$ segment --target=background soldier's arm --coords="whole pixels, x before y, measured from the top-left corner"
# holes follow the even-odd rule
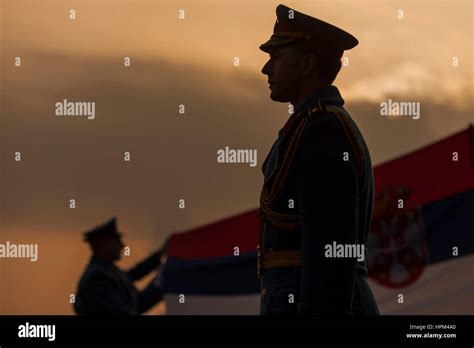
[[[149,309],[162,300],[163,296],[163,292],[162,292],[161,288],[156,286],[152,280],[145,289],[139,292],[137,296],[137,308],[138,314],[142,314]]]
[[[138,280],[142,278],[152,271],[156,269],[160,264],[160,260],[162,255],[159,251],[152,254],[144,260],[139,263],[127,272],[126,272],[129,277],[134,281]]]

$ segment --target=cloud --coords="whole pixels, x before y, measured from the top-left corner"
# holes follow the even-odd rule
[[[370,76],[366,78],[362,78],[346,87],[346,96],[351,99],[366,100],[376,103],[386,100],[391,95],[402,95],[409,96],[408,102],[421,99],[429,99],[436,102],[454,103],[456,108],[461,103],[466,104],[472,100],[473,95],[471,75],[458,76],[454,71],[454,66],[452,73],[442,73],[431,68],[429,66],[409,61],[406,61],[394,66],[388,67],[386,71],[374,76]]]

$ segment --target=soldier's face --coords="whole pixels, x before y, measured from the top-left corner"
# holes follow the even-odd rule
[[[112,237],[107,240],[103,245],[104,252],[109,260],[114,261],[119,260],[121,257],[121,253],[124,246],[124,245],[120,237]]]
[[[262,73],[268,76],[269,87],[271,92],[270,97],[272,100],[280,102],[292,102],[297,99],[300,92],[303,70],[303,65],[300,57],[291,46],[284,47],[270,50],[270,58],[262,69]]]
[[[114,253],[115,260],[119,260],[121,258],[121,254],[123,247],[124,249],[124,244],[121,238],[119,237],[117,237],[114,242],[113,245],[112,249],[113,248],[112,252]]]
[[[110,262],[113,262],[120,259],[122,250],[125,247],[120,236],[102,236],[98,237],[91,241],[91,246],[93,253],[106,260]]]

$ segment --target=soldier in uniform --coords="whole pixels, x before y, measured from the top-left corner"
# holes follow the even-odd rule
[[[162,298],[161,281],[161,269],[158,274],[141,292],[134,287],[133,282],[142,278],[159,267],[165,252],[165,247],[151,255],[128,271],[123,271],[114,265],[114,262],[120,259],[121,252],[124,246],[116,226],[116,217],[84,234],[84,240],[89,243],[93,253],[92,257],[81,278],[78,286],[74,308],[77,314],[82,315],[135,315],[143,313],[159,302]]]
[[[353,257],[330,257],[325,253],[327,245],[364,245],[371,225],[373,202],[373,176],[370,155],[362,135],[352,118],[343,107],[344,102],[337,88],[332,84],[341,67],[341,59],[343,52],[356,46],[358,42],[354,36],[332,25],[279,4],[276,11],[277,18],[272,37],[259,48],[271,56],[261,72],[268,76],[272,101],[291,102],[294,112],[281,130],[262,167],[264,179],[260,202],[260,242],[258,248],[258,270],[261,286],[261,314],[290,314],[313,315],[340,314],[378,314],[378,309],[367,280],[366,264]]]

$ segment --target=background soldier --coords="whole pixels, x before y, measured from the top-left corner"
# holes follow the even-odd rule
[[[280,132],[278,137],[263,165],[264,181],[260,205],[261,231],[258,262],[258,269],[261,280],[261,314],[291,313],[296,314],[378,314],[378,310],[366,278],[367,270],[364,263],[353,257],[333,258],[325,257],[325,245],[335,242],[339,244],[365,244],[371,223],[373,202],[373,177],[369,151],[357,126],[343,107],[344,102],[337,88],[332,84],[341,67],[340,59],[344,51],[355,47],[358,43],[357,39],[343,30],[279,4],[273,36],[259,48],[271,56],[261,71],[268,76],[272,101],[291,102],[296,109]]]
[[[115,261],[119,260],[124,245],[121,239],[121,235],[117,230],[115,217],[104,224],[84,234],[85,241],[89,242],[93,255],[79,282],[74,308],[77,314],[84,315],[135,315],[145,312],[162,299],[161,280],[161,269],[155,278],[143,291],[139,291],[134,287],[133,282],[142,278],[153,270],[160,266],[160,261],[165,252],[166,246],[153,254],[127,272],[121,270],[114,265]]]

